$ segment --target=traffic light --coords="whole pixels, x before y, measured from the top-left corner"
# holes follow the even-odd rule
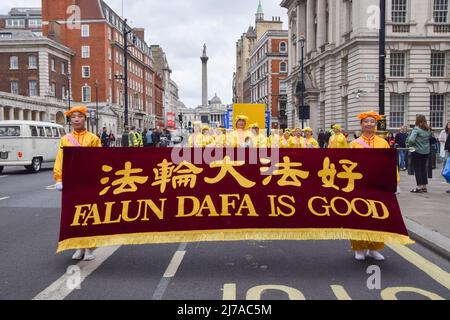
[[[179,114],[178,117],[180,123],[183,123],[183,115],[181,114]]]

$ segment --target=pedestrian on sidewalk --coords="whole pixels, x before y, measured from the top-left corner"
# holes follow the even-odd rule
[[[408,150],[404,150],[406,149],[406,141],[408,137],[407,128],[406,126],[402,126],[400,130],[401,131],[397,133],[395,137],[395,143],[399,149],[404,149],[398,151],[399,155],[399,166],[401,171],[406,171],[407,169],[407,164]]]
[[[64,114],[70,118],[70,123],[74,131],[61,138],[60,144],[56,160],[54,166],[54,178],[56,182],[55,188],[59,191],[63,190],[62,170],[63,166],[63,148],[68,147],[101,147],[101,140],[94,134],[86,130],[87,108],[84,106],[75,106]],[[72,259],[89,261],[95,259],[92,248],[87,249],[78,249],[72,257]]]
[[[411,135],[407,138],[407,146],[413,148],[412,155],[412,164],[414,168],[415,175],[417,184],[417,187],[411,190],[412,193],[424,193],[428,192],[427,189],[428,182],[427,165],[427,160],[429,156],[431,151],[430,144],[431,133],[430,132],[430,128],[424,115],[417,115],[416,120],[416,127],[412,131]]]
[[[377,122],[381,120],[381,116],[373,111],[365,112],[358,116],[358,118],[361,122],[362,136],[350,143],[350,148],[359,149],[365,149],[384,148],[389,149],[390,147],[387,141],[380,137],[376,136]],[[377,242],[359,241],[352,240],[351,243],[355,256],[354,256],[356,260],[365,260],[366,255],[378,261],[381,261],[385,259],[383,255],[379,251],[384,250],[384,243]]]

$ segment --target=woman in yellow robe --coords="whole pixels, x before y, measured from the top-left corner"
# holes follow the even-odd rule
[[[284,132],[283,136],[280,139],[279,147],[282,148],[290,148],[290,145],[291,133],[289,129],[286,129]]]
[[[61,138],[60,144],[56,159],[54,166],[54,178],[56,182],[55,186],[56,190],[61,191],[63,190],[63,181],[62,177],[63,161],[63,148],[68,147],[101,147],[101,141],[96,135],[87,131],[85,126],[87,117],[87,108],[84,106],[75,106],[65,113],[70,119],[70,122],[73,129],[73,132]],[[90,261],[96,259],[93,253],[93,249],[78,249],[72,257],[72,259],[77,260]]]
[[[350,148],[360,149],[369,148],[390,148],[390,147],[386,140],[380,137],[376,136],[377,121],[381,120],[381,116],[371,110],[370,112],[361,113],[358,117],[361,121],[362,134],[361,137],[355,140],[350,143]],[[384,250],[384,243],[361,241],[351,241],[352,249],[355,253],[355,260],[365,260],[366,255],[376,260],[384,260],[384,256],[379,251]]]
[[[270,137],[268,139],[268,144],[270,148],[279,148],[280,146],[280,140],[281,138],[278,130],[277,129],[273,129],[272,128]]]
[[[341,126],[336,124],[333,127],[334,134],[330,137],[328,148],[348,148],[348,145],[346,137],[342,133],[342,128]]]
[[[192,148],[202,148],[203,146],[203,136],[201,130],[201,122],[195,121],[193,124],[193,130],[194,130],[193,134],[191,134],[188,140],[189,147]]]
[[[290,142],[290,148],[305,148],[306,146],[306,142],[304,137],[302,137],[302,130],[299,128],[295,128],[294,130],[294,134],[290,139],[289,144]]]
[[[308,127],[304,129],[305,134],[306,148],[319,148],[319,144],[318,143],[313,137],[313,130],[309,127]]]
[[[243,115],[239,115],[237,118],[236,123],[236,130],[229,134],[227,138],[227,146],[231,147],[236,148],[246,147],[249,136],[250,136],[246,128],[248,119],[248,117]]]
[[[261,133],[260,130],[258,123],[254,123],[249,126],[250,132],[249,132],[251,139],[251,147],[256,148],[266,148],[268,144],[267,138],[265,134]]]

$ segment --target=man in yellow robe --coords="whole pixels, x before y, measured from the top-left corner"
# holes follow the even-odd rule
[[[289,129],[285,129],[285,130],[281,138],[280,137],[279,148],[289,148],[291,147],[290,142],[291,136],[291,132]]]
[[[333,127],[334,134],[330,137],[328,148],[348,148],[348,145],[346,137],[342,133],[342,127],[339,125],[335,124]]]
[[[87,108],[84,106],[77,106],[72,108],[64,114],[70,118],[70,122],[73,128],[73,132],[62,137],[54,166],[54,178],[56,182],[55,186],[56,190],[61,191],[63,190],[63,182],[62,178],[63,164],[63,148],[68,147],[101,147],[101,140],[94,134],[87,131],[85,126],[87,117]],[[78,249],[72,257],[72,259],[89,261],[95,259],[93,253],[93,249]]]
[[[312,128],[308,127],[303,130],[305,133],[306,148],[319,148],[319,144],[318,143],[313,137],[313,132]]]
[[[390,148],[390,147],[386,140],[377,136],[376,135],[377,121],[381,120],[381,116],[374,112],[372,111],[362,113],[357,117],[361,120],[362,136],[350,143],[350,148],[360,149],[369,148]],[[351,241],[352,249],[355,253],[355,260],[365,260],[366,255],[378,261],[386,259],[379,251],[384,250],[384,243],[361,241]]]

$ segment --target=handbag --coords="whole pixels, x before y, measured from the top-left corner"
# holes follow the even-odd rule
[[[450,183],[450,156],[447,160],[447,161],[442,172],[442,176],[446,179],[447,183]]]

